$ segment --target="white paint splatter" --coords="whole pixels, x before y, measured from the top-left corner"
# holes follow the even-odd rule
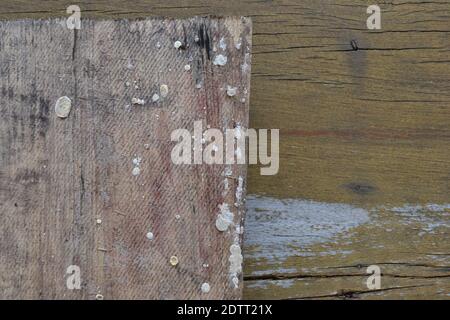
[[[167,97],[169,90],[168,86],[166,84],[162,84],[160,87],[160,91],[161,97],[165,98],[166,97]],[[159,100],[159,97],[158,98]]]
[[[174,42],[174,46],[177,50],[178,49],[182,46],[182,43],[181,42],[177,40],[177,41]]]
[[[140,157],[137,157],[133,158],[132,162],[135,166],[139,166],[141,164],[142,158]]]
[[[237,87],[233,87],[229,85],[227,85],[227,95],[231,97],[235,96],[237,93]]]
[[[244,62],[241,66],[242,73],[243,71],[244,73],[248,71],[250,67],[250,56],[247,52],[244,57]]]
[[[152,232],[148,232],[146,235],[147,239],[152,240],[154,239],[154,234]]]
[[[239,204],[240,204],[242,200],[243,190],[243,185],[244,181],[242,177],[243,176],[239,176],[238,181],[238,185],[236,189],[236,203]]]
[[[230,167],[226,167],[224,171],[224,176],[228,177],[231,176],[232,176],[232,169]]]
[[[229,270],[230,278],[235,288],[238,288],[239,284],[239,280],[238,276],[242,271],[242,264],[243,258],[241,248],[238,244],[232,244],[230,247],[230,252],[231,254],[229,258],[230,265]]]
[[[223,197],[224,195],[225,197],[228,192],[229,187],[229,183],[227,178],[225,178],[223,182],[224,184],[224,191],[222,193]]]
[[[169,263],[173,266],[174,266],[178,265],[179,261],[177,256],[171,256],[169,260]]]
[[[219,46],[222,50],[226,50],[227,46],[226,42],[223,36],[220,40],[219,45]]]
[[[157,102],[160,98],[160,96],[159,95],[155,93],[154,95],[153,93],[152,100],[153,102]]]
[[[132,175],[135,176],[139,175],[141,171],[139,167],[134,167],[132,170]]]
[[[210,287],[209,283],[203,283],[201,286],[201,291],[204,293],[209,293],[211,288]]]
[[[142,99],[136,98],[132,98],[131,103],[132,101],[132,104],[144,105],[145,103],[146,102]]]
[[[218,55],[214,58],[213,63],[215,65],[221,66],[225,66],[228,60],[227,57],[221,54]]]
[[[59,98],[58,98],[55,105],[55,112],[58,118],[67,118],[71,110],[71,100],[67,96],[63,96]]]
[[[191,70],[191,66],[188,64],[184,66],[184,70],[186,71],[190,71]]]
[[[223,232],[227,230],[228,230],[229,226],[233,223],[234,215],[230,210],[228,204],[224,203],[220,205],[219,206],[220,212],[217,217],[216,220],[216,227],[219,231]]]

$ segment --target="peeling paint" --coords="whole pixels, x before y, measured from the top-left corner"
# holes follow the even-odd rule
[[[304,248],[320,243],[329,242],[334,237],[360,225],[369,222],[369,212],[365,209],[346,204],[334,203],[326,203],[314,201],[295,199],[278,199],[270,197],[248,195],[246,203],[247,207],[247,212],[245,226],[246,230],[244,242],[247,247],[259,246],[260,250],[247,252],[249,258],[264,258],[281,260],[293,255],[306,256],[310,253],[304,251]]]

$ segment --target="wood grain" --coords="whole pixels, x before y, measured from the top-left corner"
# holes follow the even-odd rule
[[[212,19],[194,18],[188,20],[154,19],[128,21],[84,20],[82,30],[69,30],[62,19],[0,21],[0,58],[1,64],[0,89],[1,136],[0,197],[0,275],[0,299],[94,299],[100,297],[107,299],[236,299],[242,296],[242,280],[235,284],[230,273],[230,245],[240,245],[242,236],[233,229],[220,233],[214,224],[221,204],[228,203],[238,230],[243,218],[243,204],[236,200],[237,180],[230,179],[228,191],[223,185],[225,165],[175,165],[171,159],[171,132],[179,128],[193,131],[194,121],[222,130],[248,125],[248,104],[226,95],[227,83],[238,87],[240,94],[249,89],[250,73],[240,68],[251,47],[251,22],[243,18]],[[66,119],[56,118],[54,104],[60,96],[69,96],[74,106]],[[81,269],[81,290],[68,290],[66,269],[73,264]],[[219,52],[215,49],[221,38],[231,47],[226,66],[214,66],[212,60]],[[246,166],[228,165],[233,177],[246,177]],[[152,99],[162,83],[168,85],[169,93],[156,101]],[[209,283],[210,293],[201,292],[202,283]],[[168,261],[175,255],[180,262],[174,267]],[[183,41],[183,48],[173,48],[176,40]],[[132,104],[133,98],[144,99],[144,104]],[[235,49],[235,40],[242,42],[241,50]],[[133,174],[135,166],[140,168],[140,175]],[[153,241],[146,237],[148,231],[153,233]],[[191,70],[185,70],[185,64],[192,65]]]
[[[247,245],[245,259],[246,286],[243,297],[252,298],[449,298],[449,234],[448,209],[428,210],[430,204],[444,205],[450,203],[450,110],[450,56],[449,1],[378,1],[382,11],[382,30],[366,30],[368,2],[344,0],[218,1],[136,1],[128,3],[112,0],[107,3],[79,1],[83,17],[112,17],[117,18],[155,16],[181,17],[210,14],[251,16],[254,27],[250,126],[256,128],[280,128],[280,173],[276,176],[260,176],[258,167],[250,166],[248,186],[250,194],[269,197],[274,204],[277,199],[310,200],[335,208],[335,204],[345,204],[367,211],[368,221],[320,242],[304,243],[304,234],[294,235],[294,247],[310,254],[305,256],[281,246],[271,257],[263,257],[264,243]],[[65,8],[73,1],[54,1],[30,5],[25,1],[13,2],[1,1],[1,18],[65,16]],[[366,265],[379,264],[384,274],[381,291],[370,291],[364,286]],[[276,208],[267,213],[278,228],[287,224]],[[250,223],[245,232],[252,240],[260,225]],[[269,232],[265,243],[277,243],[281,237]],[[405,208],[416,220],[401,215],[394,208]],[[256,199],[248,210],[258,212],[261,203]],[[430,219],[439,227],[429,230]],[[422,206],[420,213],[414,213],[414,206]],[[359,50],[352,49],[352,40]],[[336,275],[339,270],[348,276]]]

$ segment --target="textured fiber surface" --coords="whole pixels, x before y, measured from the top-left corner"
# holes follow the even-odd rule
[[[208,126],[222,130],[239,126],[248,127],[250,69],[240,67],[250,63],[251,21],[241,18],[194,18],[186,20],[156,19],[103,21],[83,20],[81,30],[68,30],[63,19],[0,21],[0,114],[0,298],[94,299],[100,295],[105,299],[241,298],[242,282],[236,287],[230,278],[230,247],[236,240],[236,230],[221,233],[214,227],[220,204],[228,203],[234,214],[236,228],[242,223],[243,213],[242,203],[234,206],[239,175],[246,179],[246,168],[242,165],[173,165],[170,155],[175,142],[171,142],[171,132],[182,127],[193,132],[194,121],[202,120],[203,130]],[[81,290],[68,290],[66,269],[71,265],[79,266],[81,271]],[[70,97],[73,107],[65,120],[55,116],[55,103],[62,96]],[[229,58],[225,66],[214,65],[213,60],[220,52]],[[235,98],[226,95],[227,84],[239,87],[239,93]],[[202,283],[210,283],[210,293],[201,293]],[[164,98],[159,87],[167,84],[168,94]],[[179,262],[173,267],[168,260],[175,255]],[[226,50],[219,47],[221,38],[228,45]],[[230,177],[224,177],[224,169],[233,171]],[[179,49],[173,47],[176,41],[183,43]],[[154,235],[152,241],[146,237],[148,231]],[[143,100],[133,105],[133,98]]]

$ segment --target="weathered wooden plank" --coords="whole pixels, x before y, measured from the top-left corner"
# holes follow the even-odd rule
[[[241,177],[245,182],[246,168],[242,165],[175,165],[171,159],[171,133],[178,128],[192,131],[195,121],[220,130],[248,125],[248,96],[250,74],[240,66],[249,62],[251,42],[251,22],[244,18],[194,18],[186,20],[159,19],[104,21],[84,20],[81,30],[69,30],[62,19],[0,21],[0,114],[0,155],[0,238],[0,298],[82,299],[155,298],[162,299],[189,298],[208,299],[239,298],[242,292],[242,272],[232,270],[230,248],[241,243],[242,203],[236,200],[236,194],[245,190],[245,183],[238,188],[238,180],[224,176],[224,169],[231,170],[231,177]],[[234,224],[225,232],[218,232],[215,223],[220,205],[227,204],[234,215]],[[81,290],[71,290],[66,286],[67,268],[73,264],[81,269]],[[73,106],[67,118],[57,118],[54,103],[62,96],[70,97]],[[216,66],[212,60],[220,54],[228,55],[228,63]],[[238,95],[230,98],[226,92],[227,85],[238,87]],[[201,288],[205,282],[211,287],[205,293]],[[218,46],[220,41],[227,43],[227,49]],[[173,47],[176,41],[183,43],[180,48]],[[243,45],[236,49],[237,41]]]
[[[379,3],[382,11],[382,30],[366,30],[367,1],[339,0],[223,1],[137,0],[131,3],[112,0],[107,3],[79,2],[84,17],[143,17],[151,15],[181,17],[206,14],[234,14],[251,16],[254,23],[250,125],[256,128],[281,128],[280,171],[276,177],[261,177],[257,167],[249,167],[249,193],[283,199],[310,199],[327,206],[342,203],[367,211],[368,222],[356,226],[356,233],[350,229],[310,248],[304,243],[299,250],[312,250],[315,256],[305,257],[292,255],[292,259],[255,258],[258,252],[265,254],[263,246],[246,246],[244,258],[248,280],[260,274],[293,273],[313,275],[286,287],[255,284],[258,280],[249,280],[245,293],[247,298],[328,296],[337,292],[366,290],[362,281],[365,268],[357,269],[362,278],[350,277],[345,283],[332,277],[314,278],[319,268],[380,263],[383,272],[418,277],[432,275],[428,269],[417,265],[448,266],[448,210],[427,213],[440,223],[439,232],[429,233],[426,224],[410,225],[394,211],[389,217],[375,218],[381,207],[391,208],[433,204],[444,205],[449,203],[450,116],[448,111],[450,74],[449,44],[449,1],[408,1],[396,0]],[[38,3],[0,1],[0,18],[63,16],[70,1],[57,1]],[[448,290],[448,277],[425,280],[433,286],[390,290],[357,295],[364,297],[443,298]],[[368,234],[371,224],[379,225],[373,237]],[[255,229],[250,224],[245,232],[250,236]],[[353,39],[360,50],[354,51],[350,43]],[[287,253],[282,246],[274,255]],[[282,227],[286,222],[276,222],[277,213],[273,222]]]
[[[268,197],[249,196],[246,229],[246,297],[265,299],[269,298],[288,299],[323,298],[408,298],[447,299],[450,291],[450,281],[448,229],[450,222],[450,204],[442,205],[425,205],[394,207],[390,206],[370,207],[363,208],[351,205],[292,199],[281,200]],[[369,275],[366,268],[371,265],[379,266],[381,273],[381,289],[371,291],[366,285]]]

